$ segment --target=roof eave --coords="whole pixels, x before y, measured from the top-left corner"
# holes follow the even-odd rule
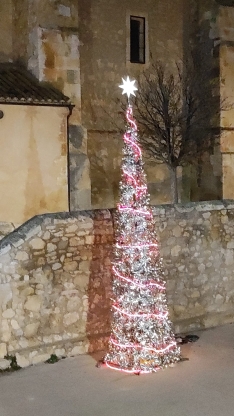
[[[53,102],[49,102],[51,103],[46,102],[42,102],[26,101],[19,101],[21,100],[16,101],[6,100],[1,100],[0,98],[0,105],[16,105],[35,106],[56,107],[62,107],[73,108],[76,106],[70,102],[57,102],[59,103]]]

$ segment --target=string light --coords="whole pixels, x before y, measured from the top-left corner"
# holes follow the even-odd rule
[[[125,133],[123,138],[126,143],[132,146],[133,150],[135,150],[136,154],[135,152],[135,159],[137,160],[142,157],[142,155],[140,147],[135,143],[134,142],[132,138],[129,134],[130,133]]]
[[[163,313],[157,313],[159,312],[153,313],[130,313],[125,310],[122,309],[113,304],[112,307],[117,311],[122,314],[132,318],[139,318],[137,317],[144,318],[149,318],[154,317],[160,320],[163,319],[168,316],[168,312],[167,311]]]
[[[152,218],[152,213],[147,211],[148,210],[140,209],[132,208],[127,206],[119,205],[118,206],[119,210],[122,211],[126,211],[130,212],[134,214],[140,214],[145,216],[149,218]]]
[[[121,344],[115,341],[114,339],[110,338],[110,342],[116,346],[122,348],[132,348],[134,349],[139,348],[143,350],[147,350],[156,352],[161,354],[164,353],[172,348],[173,348],[176,346],[176,342],[172,342],[164,348],[158,349],[157,349],[153,347],[142,346],[139,344]]]
[[[119,248],[136,248],[140,249],[148,247],[156,247],[157,249],[158,245],[159,244],[151,243],[140,244],[134,245],[135,244],[131,245],[124,245],[117,243],[116,242],[116,247]]]
[[[127,127],[123,139],[124,143],[122,164],[121,168],[122,174],[120,185],[120,199],[117,209],[116,241],[114,247],[114,260],[112,269],[113,273],[112,318],[111,336],[109,342],[109,348],[104,360],[107,368],[132,374],[138,374],[156,372],[161,368],[165,368],[180,360],[180,351],[177,345],[168,316],[168,311],[164,278],[152,211],[149,205],[149,198],[145,174],[143,168],[142,154],[137,135],[137,124],[133,116],[133,108],[129,103],[126,112]],[[135,95],[136,88],[133,83],[128,77],[121,87],[129,99],[131,95]]]
[[[146,284],[139,283],[131,279],[124,276],[117,271],[113,265],[113,271],[117,277],[118,276],[121,279],[127,281],[129,283],[133,284],[138,287],[144,289],[149,288],[154,286],[158,288],[157,289],[161,290],[165,290],[165,286],[159,284],[151,281]]]
[[[143,374],[147,374],[151,372],[150,370],[141,370],[140,372],[137,370],[132,369],[132,370],[123,369],[116,366],[112,365],[107,362],[106,361],[106,366],[110,368],[111,369],[127,373],[132,374],[136,374],[138,373]],[[160,369],[159,367],[158,370]]]

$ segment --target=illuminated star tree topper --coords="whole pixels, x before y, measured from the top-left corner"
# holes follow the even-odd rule
[[[123,84],[118,86],[122,89],[123,89],[122,94],[126,94],[128,98],[129,99],[131,95],[134,95],[135,97],[135,91],[137,91],[137,87],[134,85],[136,81],[134,80],[131,81],[129,77],[128,75],[126,79],[122,78]]]

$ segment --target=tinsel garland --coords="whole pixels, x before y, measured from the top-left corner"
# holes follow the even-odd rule
[[[123,138],[124,142],[122,165],[122,176],[120,184],[120,201],[117,208],[117,219],[116,240],[114,248],[113,277],[112,320],[111,334],[109,342],[109,349],[104,360],[107,366],[117,370],[135,373],[143,373],[154,372],[180,360],[180,350],[176,343],[168,313],[165,284],[161,260],[152,212],[149,203],[146,178],[143,167],[142,154],[137,135],[137,125],[133,115],[132,106],[128,105],[126,113],[127,128]]]

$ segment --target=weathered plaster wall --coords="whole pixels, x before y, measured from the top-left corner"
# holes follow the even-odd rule
[[[0,105],[1,109],[4,113],[4,117],[0,121],[0,144],[1,148],[0,169],[0,192],[2,196],[0,200],[0,217],[2,221],[20,224],[37,214],[68,209],[67,151],[67,121],[68,109],[51,107],[18,105]]]
[[[74,355],[104,348],[107,342],[110,326],[111,268],[114,211],[98,210],[73,213],[48,214],[33,218],[0,242],[0,359],[7,353],[16,354],[19,365],[24,366],[46,360],[53,352],[59,356]],[[164,266],[170,315],[177,332],[206,328],[234,321],[234,280],[233,276],[234,256],[234,201],[220,201],[211,203],[192,203],[185,205],[162,205],[153,208],[155,221],[160,243]]]

